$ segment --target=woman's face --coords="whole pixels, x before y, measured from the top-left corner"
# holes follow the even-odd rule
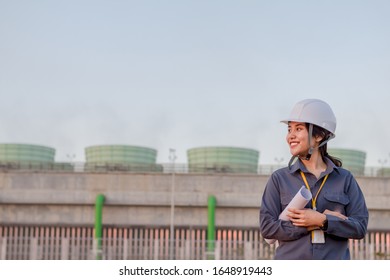
[[[294,156],[296,156],[306,154],[309,148],[308,133],[305,123],[295,122],[289,122],[288,125],[288,132],[286,136],[286,140],[290,148],[290,153]]]

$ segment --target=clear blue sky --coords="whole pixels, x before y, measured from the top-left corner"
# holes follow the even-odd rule
[[[175,148],[178,156],[177,162],[186,162],[186,149],[202,146],[227,146],[246,147],[260,150],[260,164],[275,163],[275,157],[289,159],[289,151],[285,140],[286,126],[278,122],[288,115],[293,105],[303,98],[320,98],[332,105],[338,121],[336,138],[329,143],[329,147],[357,149],[367,152],[367,165],[376,166],[379,159],[390,161],[390,1],[244,1],[198,1],[194,0],[156,1],[6,1],[0,0],[0,142],[40,144],[56,148],[56,160],[67,160],[66,154],[75,154],[78,161],[84,161],[84,147],[102,144],[124,144],[151,147],[158,150],[158,162],[168,162],[168,148]]]

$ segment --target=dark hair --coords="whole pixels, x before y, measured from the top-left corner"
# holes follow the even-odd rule
[[[326,156],[328,158],[337,166],[340,167],[342,166],[342,162],[341,159],[334,157],[328,154],[327,149],[327,143],[325,144],[319,148],[319,151],[324,161]],[[331,133],[325,129],[322,128],[316,125],[313,125],[313,130],[312,134],[313,137],[317,137],[319,136],[323,138],[321,142],[321,143],[326,140],[331,136]],[[307,123],[306,122],[306,126],[309,131],[309,124]]]

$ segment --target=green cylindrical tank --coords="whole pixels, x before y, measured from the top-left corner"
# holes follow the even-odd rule
[[[362,151],[358,150],[347,149],[337,148],[328,148],[328,154],[337,158],[341,159],[343,168],[344,168],[350,171],[355,175],[364,175],[365,163],[366,157],[366,153]]]
[[[162,172],[162,165],[156,165],[157,151],[154,149],[144,147],[125,145],[98,145],[96,146],[92,146],[85,148],[86,166],[86,170],[95,171],[132,171],[149,172],[151,171]]]
[[[18,169],[54,169],[55,149],[45,146],[29,144],[5,143],[0,145],[0,164],[3,168]]]
[[[215,173],[257,173],[258,169],[259,151],[253,149],[234,147],[200,147],[187,150],[188,163],[190,172]]]
[[[49,147],[37,145],[25,144],[0,144],[0,160],[3,161],[14,162],[12,161],[25,162],[54,162],[55,153],[55,149]]]

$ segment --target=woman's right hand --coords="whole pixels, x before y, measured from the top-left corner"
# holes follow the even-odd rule
[[[328,215],[330,215],[338,217],[342,219],[343,220],[349,219],[348,218],[348,217],[338,212],[334,211],[333,211],[326,209],[323,213],[323,214]]]

